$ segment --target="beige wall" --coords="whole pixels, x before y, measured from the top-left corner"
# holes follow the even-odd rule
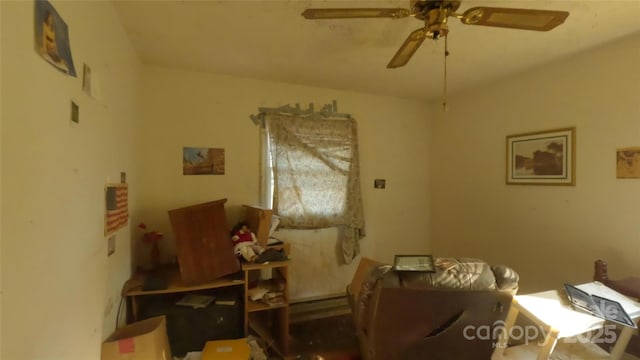
[[[450,110],[445,113],[440,112],[433,126],[430,150],[433,156],[431,175],[431,238],[433,252],[438,255],[468,256],[479,257],[513,266],[521,274],[521,293],[560,286],[564,282],[587,282],[593,274],[593,260],[600,258],[607,260],[612,278],[640,274],[640,221],[640,179],[615,179],[615,149],[640,145],[640,33],[602,48],[573,57],[480,89],[450,96]],[[577,182],[576,187],[505,185],[505,138],[508,134],[575,126],[577,130]]]
[[[134,194],[138,186],[133,164],[133,140],[135,136],[137,75],[139,64],[112,8],[107,2],[59,1],[52,2],[68,25],[73,58],[77,73],[82,74],[82,64],[86,62],[94,69],[94,80],[102,79],[98,99],[92,99],[81,91],[81,78],[67,77],[35,54],[33,35],[34,1],[1,1],[1,93],[2,245],[1,263],[2,287],[2,359],[35,359],[40,360],[99,359],[101,340],[113,330],[122,284],[130,275],[130,253],[128,228],[117,233],[117,247],[114,255],[107,257],[107,242],[103,235],[104,184],[109,180],[119,181],[121,170],[126,172]],[[70,119],[70,99],[76,100],[80,107],[80,124],[71,124]],[[137,210],[135,199],[130,199],[130,211]]]
[[[450,111],[430,113],[430,106],[413,101],[315,88],[150,67],[141,68],[112,8],[105,2],[52,2],[69,26],[73,55],[78,72],[84,62],[91,65],[100,84],[96,100],[81,93],[81,79],[64,76],[38,57],[33,50],[33,1],[1,2],[1,187],[2,205],[1,252],[2,359],[98,359],[100,342],[114,329],[120,288],[131,272],[131,247],[136,247],[140,235],[132,225],[118,232],[116,253],[108,258],[103,230],[104,184],[126,171],[130,188],[131,225],[143,221],[167,234],[163,250],[170,254],[172,238],[166,211],[172,208],[227,197],[230,224],[238,220],[240,204],[258,202],[259,165],[259,132],[247,117],[260,106],[338,102],[340,112],[350,112],[358,119],[367,235],[362,244],[363,254],[388,262],[398,253],[432,252],[437,255],[474,256],[514,266],[522,276],[522,292],[526,292],[589,279],[595,257],[607,258],[613,275],[638,274],[640,180],[617,180],[614,175],[614,152],[617,147],[640,146],[640,77],[635,65],[640,63],[640,36],[632,37],[614,44],[477,91],[450,96]],[[505,135],[564,126],[577,126],[577,187],[505,186],[504,181]],[[279,236],[293,243],[293,298],[343,292],[355,266],[338,266],[335,262],[335,234],[330,230],[316,231],[282,231]],[[223,147],[226,152],[226,174],[222,176],[181,176],[181,151],[183,146]],[[72,98],[80,104],[81,123],[73,126],[69,120],[69,103]],[[375,178],[387,179],[387,190],[372,189]]]
[[[143,73],[143,94],[141,104],[141,136],[138,140],[142,186],[139,191],[142,208],[137,221],[142,220],[166,233],[163,245],[165,254],[174,254],[174,241],[167,215],[169,209],[227,197],[228,220],[231,226],[240,220],[241,204],[259,204],[260,131],[248,118],[260,107],[273,107],[298,103],[305,108],[312,102],[319,108],[337,98],[339,112],[351,113],[358,121],[362,184],[367,236],[362,243],[363,253],[389,262],[395,253],[428,251],[427,231],[416,231],[416,223],[424,230],[428,220],[427,161],[429,110],[426,105],[418,102],[332,90],[146,66]],[[355,263],[350,266],[338,266],[336,255],[336,233],[331,230],[315,231],[282,231],[278,236],[292,243],[291,298],[297,298],[342,293],[355,268]],[[225,148],[225,175],[182,176],[182,150],[183,146]],[[374,178],[386,178],[387,190],[377,190],[373,188]],[[141,252],[144,263],[146,252]]]

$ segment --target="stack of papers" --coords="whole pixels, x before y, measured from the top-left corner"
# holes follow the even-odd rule
[[[268,280],[262,280],[256,287],[249,289],[247,293],[249,297],[252,301],[261,301],[270,306],[275,306],[285,304],[286,302],[284,295],[284,290],[285,286],[284,282],[274,279]]]

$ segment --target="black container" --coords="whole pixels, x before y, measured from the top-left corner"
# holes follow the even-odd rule
[[[188,293],[157,296],[150,296],[144,297],[144,302],[139,308],[139,320],[161,315],[165,315],[167,319],[167,332],[173,356],[183,357],[189,351],[202,351],[207,341],[225,339],[236,339],[244,336],[242,304],[238,295],[229,292],[222,294],[211,294],[217,298],[237,299],[234,305],[216,305],[214,301],[206,307],[196,309],[186,306],[180,306],[175,303]]]

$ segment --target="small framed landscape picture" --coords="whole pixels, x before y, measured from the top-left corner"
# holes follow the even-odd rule
[[[412,271],[431,272],[435,272],[435,268],[433,259],[432,255],[395,255],[393,270],[398,271]]]
[[[190,147],[183,147],[183,175],[225,175],[225,153],[223,148],[212,148]]]
[[[625,148],[617,149],[616,154],[616,170],[617,178],[636,178],[640,179],[640,147],[631,147]]]
[[[575,185],[575,127],[527,133],[506,136],[506,152],[507,156],[506,167],[506,184],[560,185]]]

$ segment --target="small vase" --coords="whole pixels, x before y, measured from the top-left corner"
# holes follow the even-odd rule
[[[150,254],[151,264],[152,270],[158,270],[160,266],[160,252],[158,244],[158,242],[153,242],[151,246]]]

